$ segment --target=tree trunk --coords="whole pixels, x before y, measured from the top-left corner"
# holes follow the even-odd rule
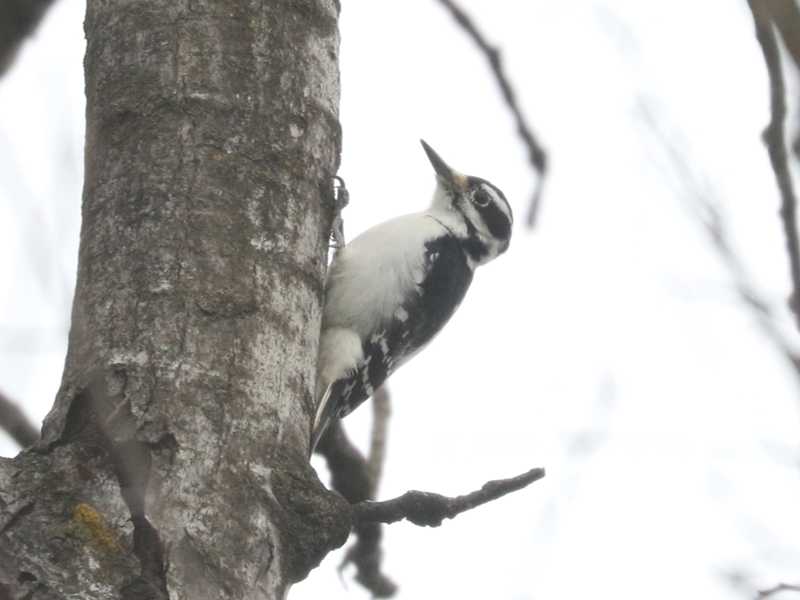
[[[349,505],[323,487],[307,462],[317,345],[332,199],[330,193],[340,154],[337,0],[89,0],[86,21],[87,138],[79,268],[63,382],[38,445],[13,459],[0,459],[0,598],[280,598],[332,549],[344,542],[350,527]]]

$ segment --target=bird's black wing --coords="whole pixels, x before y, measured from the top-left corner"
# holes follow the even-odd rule
[[[441,329],[450,318],[461,302],[472,280],[473,273],[468,264],[460,242],[450,235],[444,235],[425,243],[424,266],[420,280],[416,287],[401,303],[391,318],[362,342],[364,360],[352,375],[333,384],[332,391],[340,392],[337,415],[341,417],[349,413],[370,396],[397,368],[425,346]]]

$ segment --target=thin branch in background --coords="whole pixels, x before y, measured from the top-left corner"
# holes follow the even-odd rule
[[[331,475],[331,486],[345,498],[350,504],[355,505],[373,498],[377,483],[371,476],[368,462],[348,438],[340,422],[337,418],[332,423],[315,450],[325,458]],[[357,523],[353,529],[356,539],[352,546],[348,549],[340,566],[340,571],[350,564],[354,565],[356,569],[355,579],[376,598],[389,598],[397,592],[397,585],[382,572],[382,528],[380,523]]]
[[[768,2],[762,2],[761,6],[771,17],[772,23],[779,33],[785,48],[794,63],[796,70],[800,72],[800,8],[794,0],[772,0]],[[800,160],[800,130],[791,144],[796,159]]]
[[[461,513],[502,497],[512,492],[519,490],[546,476],[543,468],[535,468],[518,476],[507,479],[489,481],[478,490],[468,494],[451,498],[428,492],[410,491],[395,499],[381,502],[365,501],[354,506],[354,522],[358,524],[379,522],[384,523],[391,523],[404,519],[421,526],[439,526],[445,518],[453,518]]]
[[[751,310],[763,332],[787,360],[796,372],[800,376],[800,358],[785,334],[778,326],[768,303],[750,282],[750,278],[747,271],[733,247],[723,216],[715,199],[716,195],[709,185],[692,170],[685,156],[675,145],[661,127],[660,122],[649,105],[644,99],[640,99],[638,105],[638,113],[643,124],[667,160],[671,178],[679,183],[680,187],[678,193],[688,200],[690,205],[695,211],[720,259],[730,275],[737,293],[746,306]]]
[[[796,585],[781,583],[770,588],[758,591],[757,593],[756,600],[762,600],[783,592],[800,592],[800,585]]]
[[[769,3],[762,0],[748,0],[755,26],[756,36],[765,59],[770,86],[771,119],[763,134],[781,198],[780,217],[783,225],[787,254],[789,261],[792,291],[789,303],[797,326],[800,330],[800,242],[798,235],[796,220],[796,210],[797,200],[790,172],[788,156],[784,131],[786,118],[786,90],[782,72],[780,51],[773,27],[773,22],[778,26],[778,20],[773,21],[775,15],[770,14]]]
[[[388,433],[388,424],[391,413],[391,399],[387,385],[382,385],[373,395],[372,399],[373,419],[370,446],[367,462],[368,473],[373,486],[371,497],[376,497],[378,486],[382,478],[383,468],[385,462]]]
[[[757,4],[759,12],[757,16],[769,18],[780,33],[787,51],[795,63],[796,68],[800,69],[800,9],[794,0],[751,0],[751,10],[755,17],[756,13],[753,9],[753,4]]]
[[[3,0],[0,4],[0,76],[4,75],[12,63],[21,44],[35,29],[54,0]]]
[[[489,43],[483,34],[479,31],[471,18],[453,0],[438,0],[450,13],[458,25],[462,28],[485,55],[506,103],[514,118],[518,133],[527,150],[529,162],[537,176],[537,182],[528,211],[527,224],[532,228],[535,224],[539,211],[545,178],[548,166],[548,158],[544,149],[537,139],[522,113],[517,101],[516,94],[504,70],[500,51]]]
[[[381,571],[382,555],[382,524],[407,519],[418,525],[437,526],[444,520],[523,488],[545,476],[544,469],[538,468],[512,478],[487,482],[480,490],[453,498],[431,493],[411,491],[393,500],[378,502],[373,501],[382,470],[385,456],[387,425],[390,414],[390,398],[387,390],[382,388],[373,396],[374,418],[369,460],[365,459],[348,438],[339,420],[335,419],[315,450],[326,459],[331,475],[331,484],[353,507],[353,531],[358,539],[348,550],[340,567],[340,571],[352,563],[356,568],[356,580],[377,598],[389,598],[397,592],[397,586]]]
[[[22,411],[17,404],[7,397],[4,393],[0,392],[0,427],[12,437],[20,447],[25,448],[30,446],[39,440],[39,431]]]

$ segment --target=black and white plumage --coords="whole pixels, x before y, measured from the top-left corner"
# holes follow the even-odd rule
[[[320,342],[316,388],[317,408],[312,438],[312,452],[332,419],[347,415],[366,399],[399,367],[418,352],[438,333],[460,304],[471,282],[475,268],[500,255],[508,248],[513,220],[511,209],[502,192],[488,181],[454,172],[423,140],[422,145],[436,173],[437,183],[431,206],[425,211],[399,217],[375,226],[358,236],[336,254],[328,273]]]

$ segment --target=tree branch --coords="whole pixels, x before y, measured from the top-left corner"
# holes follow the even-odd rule
[[[800,72],[800,9],[794,0],[773,0],[762,3],[763,8],[770,14],[772,22],[784,43],[784,47],[792,59],[796,70]],[[800,134],[797,134],[792,142],[791,146],[796,159],[800,159]]]
[[[513,478],[489,481],[478,490],[468,494],[451,498],[430,492],[410,491],[395,499],[381,502],[364,501],[354,506],[354,522],[357,524],[378,522],[383,523],[391,523],[404,519],[421,526],[439,526],[445,518],[451,519],[461,513],[502,497],[512,492],[520,490],[545,476],[545,469],[535,468]]]
[[[0,77],[4,74],[13,62],[17,51],[22,43],[35,29],[54,0],[4,0],[0,5]]]
[[[790,173],[784,130],[786,115],[786,92],[781,67],[780,53],[773,28],[773,23],[778,26],[775,15],[770,13],[767,2],[760,0],[748,0],[754,21],[757,39],[765,59],[770,85],[771,120],[763,134],[781,198],[780,215],[785,237],[787,254],[789,261],[792,290],[789,304],[795,319],[796,326],[800,329],[800,244],[796,223],[796,196]]]
[[[344,497],[352,506],[374,497],[377,481],[373,479],[369,463],[349,440],[339,420],[335,420],[321,440],[316,451],[325,458],[331,473],[331,486]],[[340,571],[352,563],[356,568],[355,580],[368,590],[377,598],[389,598],[397,592],[397,585],[382,572],[381,564],[383,555],[381,547],[382,537],[381,523],[364,523],[354,523],[353,532],[356,537],[355,543],[348,549],[340,566]],[[378,428],[377,423],[379,419],[376,408],[376,421],[373,432]],[[376,452],[371,452],[372,459],[377,456]]]
[[[772,22],[780,33],[786,49],[794,62],[797,69],[800,69],[800,9],[797,5],[794,0],[756,0],[759,4],[763,12],[760,16],[764,16],[768,15]]]
[[[0,427],[5,431],[23,448],[30,446],[36,442],[39,438],[39,431],[17,405],[0,390]]]
[[[723,216],[716,200],[717,195],[704,179],[692,170],[683,152],[671,142],[661,126],[662,121],[645,100],[639,99],[638,112],[643,124],[659,146],[668,162],[670,174],[680,185],[679,193],[689,201],[690,205],[696,212],[698,220],[704,228],[712,245],[730,276],[736,292],[744,304],[750,309],[762,331],[787,360],[800,377],[800,356],[796,353],[786,335],[777,325],[773,314],[768,303],[753,285],[748,272],[734,248]]]
[[[528,152],[529,162],[538,178],[537,184],[530,203],[527,220],[529,226],[534,226],[538,214],[544,182],[548,166],[548,160],[546,152],[537,139],[522,113],[517,101],[516,94],[504,70],[500,51],[489,43],[483,34],[479,31],[471,18],[452,0],[438,0],[449,12],[459,26],[465,31],[486,57],[504,99],[515,120],[518,133]]]
[[[321,439],[315,451],[325,458],[331,474],[331,486],[352,504],[357,503],[370,498],[373,492],[373,484],[369,477],[366,461],[358,449],[349,439],[339,419],[334,419]]]
[[[388,433],[388,423],[391,413],[391,398],[388,390],[388,386],[384,384],[372,396],[373,420],[370,448],[367,460],[367,469],[373,488],[370,497],[374,497],[382,477],[383,467],[385,462]]]
[[[800,585],[795,585],[782,583],[776,585],[771,588],[766,589],[758,591],[756,596],[757,600],[761,600],[782,592],[788,591],[795,592],[800,592]]]

